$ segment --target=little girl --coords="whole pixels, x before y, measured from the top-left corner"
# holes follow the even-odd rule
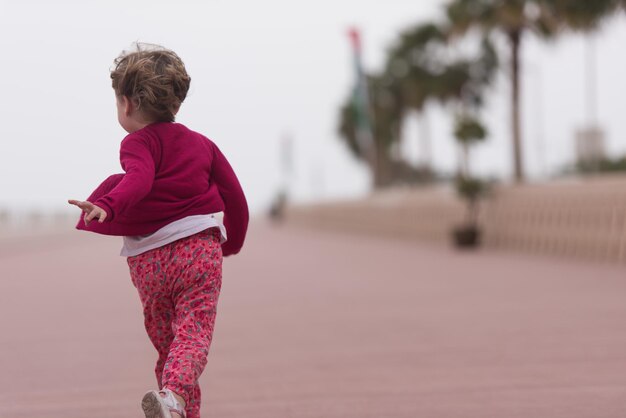
[[[101,234],[123,236],[122,256],[127,256],[132,282],[138,290],[144,310],[145,325],[148,335],[159,355],[155,370],[159,389],[147,392],[141,403],[147,418],[199,418],[201,393],[198,380],[205,366],[212,337],[221,282],[222,257],[238,253],[243,245],[248,225],[248,211],[246,199],[233,169],[215,144],[205,137],[174,121],[175,116],[189,89],[190,79],[182,61],[174,52],[160,47],[138,44],[135,52],[124,52],[115,61],[111,76],[116,98],[119,124],[129,133],[121,142],[120,155],[121,165],[125,173],[109,176],[86,201],[69,200],[70,204],[78,206],[84,212],[76,228]],[[223,223],[216,214],[224,213]]]

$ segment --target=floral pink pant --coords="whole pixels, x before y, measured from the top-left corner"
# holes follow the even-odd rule
[[[128,259],[132,281],[138,291],[144,309],[145,327],[149,337],[159,354],[155,370],[159,388],[167,388],[182,396],[186,403],[186,413],[188,418],[199,418],[201,394],[198,380],[206,364],[214,326],[218,299],[221,286],[222,258],[219,228],[210,229]]]

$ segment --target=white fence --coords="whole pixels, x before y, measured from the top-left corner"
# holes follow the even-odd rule
[[[626,262],[626,176],[601,176],[518,186],[498,186],[481,204],[480,221],[484,234],[483,242],[486,247],[499,248],[617,262]],[[450,241],[450,230],[464,219],[464,204],[448,189],[408,189],[384,192],[359,201],[291,208],[288,212],[288,221],[323,228],[390,236],[444,243]]]

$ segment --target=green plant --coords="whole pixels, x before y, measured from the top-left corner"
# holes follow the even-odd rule
[[[458,195],[465,200],[467,207],[465,225],[460,228],[461,232],[464,228],[474,231],[478,231],[478,202],[480,198],[487,191],[486,183],[470,174],[469,155],[471,146],[486,139],[488,135],[487,130],[482,123],[476,116],[467,109],[456,116],[454,130],[454,136],[461,146],[463,150],[463,155],[462,166],[455,185]],[[455,234],[462,233],[456,230]]]
[[[458,194],[463,198],[469,201],[474,201],[484,195],[487,190],[487,184],[483,181],[477,178],[471,178],[459,176],[456,181],[456,189]]]

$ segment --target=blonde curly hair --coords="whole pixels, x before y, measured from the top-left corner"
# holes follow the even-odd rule
[[[125,96],[130,99],[144,116],[153,121],[173,122],[180,106],[185,99],[190,86],[191,78],[187,73],[183,62],[177,54],[172,51],[157,45],[141,43],[135,43],[133,51],[124,51],[114,60],[114,67],[111,71],[112,86],[118,97]]]

